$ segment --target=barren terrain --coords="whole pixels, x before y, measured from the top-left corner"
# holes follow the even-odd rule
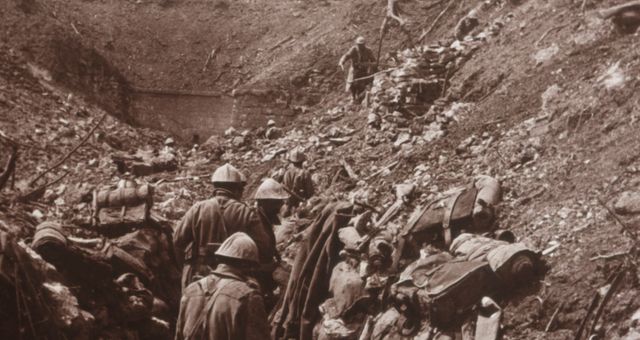
[[[300,109],[297,117],[283,126],[285,137],[269,142],[255,129],[238,140],[240,132],[211,139],[196,151],[185,141],[178,146],[181,159],[179,170],[136,178],[139,182],[158,184],[154,209],[170,222],[176,222],[191,204],[207,196],[211,189],[205,175],[228,160],[249,174],[248,199],[259,181],[285,165],[282,153],[300,145],[308,152],[309,164],[322,195],[332,198],[362,197],[375,207],[386,208],[394,201],[393,184],[415,182],[420,194],[412,207],[421,206],[450,188],[466,184],[472,175],[489,174],[500,180],[506,193],[500,208],[500,227],[510,229],[521,240],[544,253],[548,269],[541,282],[514,294],[505,307],[505,339],[572,339],[594,294],[623,263],[637,268],[634,241],[599,201],[612,208],[625,191],[639,192],[640,138],[637,125],[640,117],[640,44],[637,34],[622,34],[596,11],[622,2],[561,0],[508,2],[496,1],[480,15],[475,35],[489,26],[500,27],[494,34],[477,40],[472,54],[453,75],[444,95],[446,111],[452,112],[440,138],[426,140],[420,119],[382,131],[386,139],[377,145],[367,144],[367,107],[349,105],[337,61],[358,34],[364,35],[374,50],[386,2],[369,0],[313,2],[287,1],[138,1],[2,1],[0,12],[0,132],[20,144],[14,187],[0,193],[0,228],[29,241],[38,223],[51,219],[71,225],[89,213],[78,197],[93,188],[114,185],[123,177],[111,160],[112,153],[162,149],[167,133],[128,125],[128,93],[133,87],[228,92],[240,87],[267,86],[290,91]],[[479,2],[410,0],[402,6],[416,37],[440,17],[423,44],[450,46],[455,23]],[[597,328],[601,339],[638,339],[637,312],[640,307],[637,272],[629,270]],[[108,117],[81,148],[59,167],[29,187],[29,181],[73,148],[107,112]],[[387,69],[386,53],[404,49],[402,33],[394,26],[385,39],[381,69]],[[69,172],[36,200],[22,203],[14,199]],[[351,165],[358,179],[338,175],[342,160]],[[638,215],[628,214],[621,219],[633,231],[637,233]],[[392,224],[403,225],[413,210],[407,208]],[[3,166],[10,150],[0,143]],[[409,133],[409,141],[395,144],[401,133]],[[174,181],[179,178],[201,175],[205,177]],[[211,50],[215,54],[203,70]],[[624,251],[632,255],[608,256]]]

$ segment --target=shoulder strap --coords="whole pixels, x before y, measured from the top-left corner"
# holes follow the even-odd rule
[[[220,223],[223,230],[224,236],[220,243],[222,243],[229,235],[228,229],[227,229],[224,217],[224,210],[225,208],[215,196],[212,200],[215,202],[215,206],[217,210],[220,215]],[[196,231],[192,225],[191,229],[192,237],[191,254],[192,260],[200,256],[200,246],[201,240],[199,239],[199,235]],[[205,251],[209,251],[207,249],[207,245],[204,245]]]
[[[444,211],[444,216],[442,225],[443,229],[443,233],[446,246],[450,245],[452,241],[452,234],[450,226],[451,219],[453,212],[455,206],[458,200],[464,191],[461,191],[453,196],[452,198],[447,201],[447,205]]]
[[[207,295],[209,299],[206,304],[204,309],[199,315],[197,320],[192,325],[188,332],[186,332],[185,340],[190,340],[195,335],[196,331],[200,328],[204,329],[206,318],[210,313],[217,298],[223,289],[234,280],[228,279],[220,287],[216,287],[216,289],[211,296]],[[225,280],[224,278],[220,280]]]
[[[224,212],[226,207],[219,202],[216,197],[216,200],[219,212],[220,212],[220,222],[222,227],[224,231],[224,239],[225,239],[230,236],[227,228],[224,216]],[[223,242],[224,240],[220,241]]]

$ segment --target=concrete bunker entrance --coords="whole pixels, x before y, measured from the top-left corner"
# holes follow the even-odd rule
[[[165,131],[185,141],[202,143],[213,135],[223,134],[225,130],[232,126],[238,128],[252,128],[265,125],[268,120],[272,119],[280,123],[289,120],[293,114],[288,94],[282,91],[258,89],[240,90],[234,90],[231,95],[219,92],[207,92],[167,90],[134,88],[130,97],[129,116],[135,124],[153,129]]]

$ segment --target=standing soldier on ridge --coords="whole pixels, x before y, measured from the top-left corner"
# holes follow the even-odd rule
[[[344,64],[347,60],[351,60],[351,67],[350,67],[346,83],[346,91],[350,92],[352,97],[352,104],[358,104],[361,100],[360,96],[365,89],[367,84],[371,83],[371,79],[359,79],[370,75],[375,71],[376,63],[376,59],[373,52],[365,46],[365,41],[364,37],[360,36],[356,39],[356,45],[354,46],[340,58],[339,63],[340,68],[344,71]]]

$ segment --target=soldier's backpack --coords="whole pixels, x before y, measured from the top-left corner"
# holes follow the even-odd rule
[[[418,298],[422,305],[428,306],[430,319],[433,325],[441,327],[451,325],[457,320],[462,320],[461,316],[471,310],[474,305],[481,301],[482,297],[492,295],[498,286],[497,280],[488,263],[482,262],[452,262],[442,265],[431,277],[426,287],[418,291]]]
[[[113,190],[108,190],[94,191],[93,196],[93,206],[92,225],[102,232],[112,232],[116,230],[143,226],[149,221],[150,211],[153,201],[153,186],[147,185],[135,186],[135,183],[129,182],[123,187]]]
[[[501,201],[501,188],[499,182],[491,177],[482,175],[475,178],[468,186],[458,189],[441,199],[432,202],[412,216],[401,234],[409,243],[419,248],[421,244],[426,243],[431,244],[436,243],[443,244],[448,247],[456,236],[461,232],[481,233],[491,231],[494,226],[495,216],[495,206]],[[411,252],[413,249],[402,249],[402,252]]]
[[[392,292],[396,304],[399,309],[411,314],[418,314],[424,317],[428,317],[433,325],[439,327],[445,327],[460,319],[459,316],[467,312],[485,296],[490,296],[499,285],[496,277],[487,262],[463,261],[442,262],[447,259],[439,254],[417,261],[421,265],[411,265],[401,274],[399,282],[392,287]]]
[[[504,241],[496,240],[478,235],[470,234],[461,234],[451,243],[450,252],[460,258],[469,261],[483,261],[488,262],[493,271],[505,286],[512,286],[524,283],[529,282],[537,270],[540,264],[540,255],[537,251],[532,250],[522,243],[508,243]]]

